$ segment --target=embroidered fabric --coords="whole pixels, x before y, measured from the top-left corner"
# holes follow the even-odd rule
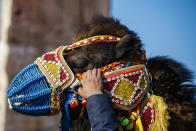
[[[38,66],[42,72],[46,77],[49,83],[51,83],[52,87],[58,91],[62,91],[71,85],[76,78],[72,72],[68,65],[65,61],[63,57],[63,50],[67,47],[61,46],[53,51],[49,52],[38,58],[37,58],[35,62]]]

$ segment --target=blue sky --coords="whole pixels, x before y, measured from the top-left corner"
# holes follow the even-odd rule
[[[122,24],[126,25],[130,29],[135,31],[140,37],[145,46],[144,47],[147,51],[147,56],[150,57],[161,55],[168,56],[182,63],[194,72],[194,76],[196,76],[196,54],[195,56],[196,50],[196,0],[111,0],[110,15],[120,20]],[[196,77],[194,77],[194,82],[196,85]]]

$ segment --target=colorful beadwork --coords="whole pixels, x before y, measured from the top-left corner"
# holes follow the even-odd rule
[[[69,126],[70,120],[68,110],[68,105],[75,109],[78,105],[78,101],[79,99],[84,106],[86,105],[86,99],[82,98],[78,96],[70,89],[79,84],[80,83],[77,78],[82,79],[82,74],[78,73],[74,75],[67,64],[64,60],[63,56],[63,52],[69,51],[72,49],[98,42],[116,42],[120,41],[120,38],[113,36],[104,35],[102,36],[96,36],[92,37],[76,42],[69,46],[62,46],[37,58],[35,62],[37,64],[29,67],[34,69],[29,71],[29,68],[25,70],[22,74],[18,75],[8,90],[8,94],[10,106],[14,108],[17,111],[22,112],[26,114],[37,115],[48,115],[55,114],[59,113],[60,109],[60,102],[59,93],[66,89],[70,92],[66,93],[65,102],[65,107],[66,117],[68,118],[67,122]],[[128,117],[118,116],[118,119],[122,126],[128,130],[132,130],[137,124],[136,120],[140,119],[141,114],[141,120],[144,127],[144,130],[148,130],[152,125],[155,119],[155,110],[151,103],[148,99],[144,97],[147,92],[149,85],[149,77],[145,67],[146,61],[145,51],[143,50],[139,52],[138,51],[135,57],[129,57],[128,59],[119,61],[113,62],[105,66],[100,68],[100,69],[104,75],[103,81],[104,85],[104,92],[110,96],[113,104],[118,109],[129,110],[126,112],[130,115]],[[131,112],[129,111],[136,108],[141,102],[146,104],[141,104],[141,113],[136,113],[135,111]],[[26,98],[25,95],[31,91],[32,89],[36,95],[32,96],[31,93],[27,95],[31,96]],[[23,73],[25,77],[29,75],[29,79],[22,81],[23,77]],[[25,82],[29,84],[27,90],[26,87]],[[44,74],[41,74],[37,68],[38,65],[40,71]],[[42,86],[39,88],[37,88],[36,84]],[[26,74],[26,72],[30,72]],[[31,79],[33,82],[32,84]]]
[[[104,85],[104,90],[107,94],[111,96],[113,104],[119,108],[127,110],[134,109],[140,102],[147,91],[149,83],[148,82],[148,78],[146,70],[144,65],[137,65],[118,70],[114,72],[110,72],[104,75],[105,77],[103,81]]]
[[[127,111],[127,113],[124,112],[123,115],[128,114],[128,116],[124,117],[126,116],[121,116],[121,112],[122,111],[118,110],[118,115],[117,119],[123,127],[127,130],[131,130],[136,126],[137,120],[141,118],[142,125],[142,129],[145,131],[149,130],[153,123],[154,123],[155,119],[155,109],[149,97],[145,97],[143,101],[142,100],[141,110],[139,105],[136,107],[138,108],[134,110],[136,111]]]
[[[65,89],[71,85],[75,79],[75,77],[71,70],[67,64],[64,60],[63,55],[63,51],[66,47],[61,46],[53,51],[49,52],[45,54],[41,57],[37,58],[35,62],[46,77],[49,82],[50,83],[52,84],[52,88],[55,88],[58,92],[59,90],[61,91]]]
[[[52,106],[51,115],[53,115],[58,114],[60,110],[60,103],[59,96],[57,96],[53,88],[51,88],[52,92],[51,93],[51,108]]]
[[[134,65],[143,64],[145,65],[146,61],[145,50],[140,51],[142,52],[137,52],[137,53],[136,57],[132,58],[132,57],[127,58],[129,59],[124,60],[116,61],[109,64],[105,66],[100,68],[101,72],[105,74],[105,73],[110,72],[112,72],[120,69],[129,67]],[[79,73],[74,74],[78,77],[77,78],[81,80],[82,79],[82,75],[83,74]]]
[[[89,38],[81,40],[72,44],[73,45],[68,46],[67,49],[68,50],[82,46],[83,46],[94,43],[99,42],[103,42],[101,41],[107,42],[111,42],[118,41],[121,39],[119,38],[114,36],[106,35],[100,35],[96,36],[90,37]]]
[[[142,114],[141,118],[144,130],[147,130],[151,127],[155,120],[155,109],[152,104],[150,100],[145,104],[145,105],[143,109],[142,111],[141,109],[141,114]]]
[[[126,60],[117,61],[100,68],[100,69],[104,75],[103,81],[104,85],[104,90],[109,96],[110,94],[113,103],[116,107],[121,109],[126,110],[134,109],[142,100],[148,89],[149,85],[149,77],[145,67],[146,61],[145,51],[143,50],[139,52],[137,52],[137,54],[134,58],[130,57]],[[128,118],[123,117],[119,118],[118,118],[121,125],[125,127],[127,130],[131,130],[135,127],[135,122],[138,118],[138,114],[134,111],[130,113]],[[67,49],[68,50],[85,45],[93,43],[98,42],[101,40],[106,41],[109,39],[106,35],[105,37],[95,36],[75,43],[69,46]],[[82,79],[82,74],[80,73],[76,73],[77,78]],[[141,120],[139,115],[140,122],[141,124]],[[115,37],[111,36],[116,40]],[[83,98],[81,102],[83,103]],[[123,129],[120,125],[121,129],[122,130]],[[144,102],[146,102],[145,99]]]
[[[141,101],[143,97],[146,93],[149,85],[149,81],[148,74],[144,65],[134,65],[136,66],[131,66],[127,68],[122,68],[118,70],[112,72],[108,72],[104,74],[105,78],[103,80],[104,86],[104,90],[107,94],[111,96],[113,104],[119,108],[128,110],[131,109],[135,108],[140,101]],[[80,78],[78,79],[81,79],[82,75],[78,73],[75,75]]]
[[[139,102],[140,102],[147,91],[149,84],[149,79],[148,74],[145,67],[145,63],[146,59],[144,50],[141,50],[143,51],[137,53],[136,57],[132,58],[133,57],[130,57],[126,60],[117,61],[100,68],[101,72],[104,73],[105,78],[103,79],[104,87],[104,92],[111,96],[113,104],[115,105],[115,107],[127,110],[135,108]],[[76,73],[77,78],[81,80],[82,78],[82,74],[80,73]],[[132,71],[128,72],[127,72],[128,71],[130,67]],[[143,67],[139,69],[140,64]],[[119,75],[114,75],[117,74]]]

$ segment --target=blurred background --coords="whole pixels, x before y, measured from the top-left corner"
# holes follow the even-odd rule
[[[94,15],[99,14],[106,16],[112,16],[118,19],[130,29],[135,31],[140,36],[149,57],[160,55],[168,56],[186,65],[189,69],[193,71],[193,75],[195,75],[196,69],[196,55],[194,54],[196,49],[196,14],[196,1],[192,0],[186,1],[172,0],[149,0],[147,1],[143,0],[139,1],[133,0],[82,0],[20,0],[0,0],[0,64],[0,131],[57,131],[59,127],[60,115],[47,117],[30,117],[19,114],[9,109],[8,106],[6,96],[6,91],[13,77],[23,68],[34,61],[39,56],[61,45],[71,44],[74,28],[80,23],[88,22]],[[193,82],[196,82],[195,76]]]

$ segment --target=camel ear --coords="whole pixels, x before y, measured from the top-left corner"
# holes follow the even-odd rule
[[[128,56],[134,56],[139,49],[140,51],[140,49],[142,45],[140,40],[137,36],[128,34],[124,36],[123,36],[120,41],[116,44],[115,49],[115,53],[116,59],[120,59],[125,57]]]

